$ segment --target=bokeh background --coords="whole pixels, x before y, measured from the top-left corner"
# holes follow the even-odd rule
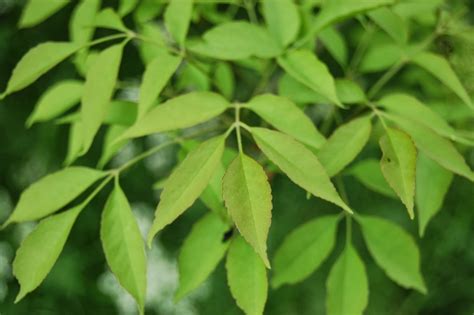
[[[429,225],[424,238],[418,238],[416,222],[410,222],[401,203],[370,191],[349,175],[344,180],[351,205],[360,212],[380,215],[399,223],[416,237],[421,250],[423,273],[430,292],[425,296],[412,290],[405,290],[389,280],[370,258],[359,233],[355,230],[354,241],[366,264],[369,278],[370,298],[366,314],[383,315],[387,314],[474,315],[474,185],[466,180],[456,176],[442,209]],[[46,314],[135,314],[134,301],[118,285],[106,265],[99,238],[99,218],[106,196],[103,192],[79,218],[61,256],[51,273],[39,288],[18,304],[12,304],[19,287],[11,272],[11,263],[16,249],[23,238],[34,227],[34,223],[16,225],[0,232],[0,315]],[[64,78],[77,77],[73,64],[65,62],[30,87],[0,102],[0,222],[8,216],[23,189],[42,176],[60,168],[66,154],[68,127],[50,123],[38,124],[29,129],[25,128],[25,121],[39,97],[47,87]],[[172,301],[177,284],[177,255],[179,248],[192,225],[207,209],[199,202],[169,228],[159,235],[149,255],[149,283],[147,301],[147,314],[181,315],[241,314],[231,297],[226,283],[224,267],[222,263],[207,281],[191,295],[177,304]],[[73,6],[69,5],[40,26],[20,31],[16,26],[21,12],[22,0],[0,0],[0,90],[4,89],[14,65],[25,52],[38,43],[49,40],[67,40],[67,25]],[[309,219],[324,213],[333,213],[336,209],[316,199],[307,200],[304,192],[282,176],[276,175],[272,179],[274,202],[273,219],[269,242],[270,257],[286,234],[295,227]],[[122,183],[143,231],[148,230],[159,195],[152,187],[176,162],[177,148],[170,148],[144,161],[125,174]],[[278,315],[324,314],[325,284],[328,271],[341,249],[340,244],[325,264],[303,283],[270,291],[265,314]],[[471,40],[438,42],[438,49],[443,50],[448,45],[451,59],[472,94],[474,90],[474,35],[470,34]],[[133,99],[136,95],[143,66],[133,47],[129,47],[120,73],[129,85],[121,97]],[[111,164],[119,164],[145,148],[163,140],[158,135],[129,145],[122,150]],[[394,80],[417,89],[416,82],[423,75],[415,71],[404,71]],[[99,144],[89,155],[77,162],[82,165],[94,165],[100,152]],[[474,150],[463,148],[468,163],[474,167]],[[474,1],[458,1],[468,6],[471,20],[474,12]],[[356,44],[358,35],[347,32],[350,46]],[[472,120],[463,121],[464,127],[474,126]],[[436,81],[431,92],[436,93]]]

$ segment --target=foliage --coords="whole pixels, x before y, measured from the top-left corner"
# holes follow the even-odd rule
[[[459,67],[435,45],[442,39],[457,39],[473,31],[468,21],[458,18],[459,4],[410,0],[334,0],[276,1],[226,0],[120,1],[117,8],[99,0],[83,0],[73,5],[65,1],[52,1],[44,6],[40,0],[28,0],[18,27],[36,27],[63,8],[74,7],[69,23],[69,41],[48,41],[31,48],[17,63],[0,99],[6,99],[36,82],[60,63],[72,62],[76,72],[46,89],[26,123],[28,127],[49,121],[69,126],[68,147],[63,169],[41,178],[25,190],[3,228],[15,223],[40,220],[35,229],[22,242],[13,263],[13,273],[21,285],[16,303],[39,286],[56,263],[76,220],[98,194],[106,191],[111,182],[114,187],[103,208],[100,226],[100,238],[107,263],[124,289],[136,300],[138,313],[145,313],[147,280],[146,249],[142,235],[119,179],[129,169],[150,156],[171,147],[179,147],[179,164],[154,186],[162,189],[152,226],[147,232],[148,246],[152,247],[155,236],[168,228],[200,199],[210,210],[197,221],[183,243],[179,256],[180,284],[175,297],[179,300],[200,286],[224,258],[230,291],[238,306],[247,314],[263,314],[270,284],[274,288],[303,281],[323,265],[336,247],[338,255],[326,277],[326,313],[331,314],[362,314],[370,301],[371,284],[363,254],[366,249],[387,277],[402,287],[426,294],[430,291],[420,270],[420,251],[413,236],[397,223],[377,213],[370,213],[350,203],[351,193],[344,181],[350,174],[372,191],[400,200],[422,236],[434,215],[439,211],[455,174],[474,182],[474,172],[462,154],[474,146],[472,88],[458,77]],[[325,200],[321,207],[333,210],[333,214],[314,217],[287,233],[273,256],[267,249],[271,233],[273,201],[277,196],[270,185],[275,174],[281,174],[308,193],[306,197]],[[134,55],[129,48],[134,47],[144,65],[138,97],[130,101],[122,97],[126,86],[121,70]],[[130,143],[155,134],[165,134],[167,139],[116,166],[103,170],[118,153]],[[344,220],[345,239],[340,241],[336,232]],[[366,245],[352,240],[360,232]],[[97,158],[93,152],[99,144],[102,153]],[[449,102],[448,111],[436,103]],[[421,77],[413,82],[404,77]]]

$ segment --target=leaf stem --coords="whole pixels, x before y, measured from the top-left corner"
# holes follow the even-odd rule
[[[241,108],[240,104],[236,103],[235,106],[235,116],[236,134],[238,146],[238,149],[240,153],[243,153],[242,139],[241,135],[241,131],[240,126],[241,128],[240,117],[240,108]]]
[[[371,88],[368,92],[368,98],[371,99],[376,96],[385,85],[393,78],[406,63],[407,62],[403,59],[402,59],[394,65],[386,72],[384,74]]]
[[[81,204],[84,208],[103,188],[115,177],[115,173],[113,172],[109,172],[109,174],[94,190]]]
[[[258,24],[258,21],[254,6],[253,1],[251,0],[244,0],[244,5],[248,14],[250,21],[254,24]]]
[[[134,35],[123,33],[119,33],[121,34],[116,34],[108,36],[103,37],[87,43],[82,46],[79,50],[88,47],[93,46],[99,44],[116,39],[125,38],[129,37],[130,38],[134,37],[132,36]]]

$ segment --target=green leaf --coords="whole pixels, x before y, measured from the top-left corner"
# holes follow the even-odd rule
[[[384,108],[389,112],[396,114],[428,127],[441,136],[446,137],[459,142],[465,142],[465,141],[454,128],[453,128],[439,115],[414,97],[409,95],[398,93],[385,96],[376,103]]]
[[[27,125],[30,126],[34,123],[53,119],[66,111],[75,105],[79,103],[82,94],[83,86],[82,82],[74,80],[66,80],[58,83],[49,88],[41,97],[34,110],[27,120]]]
[[[314,195],[337,205],[346,211],[352,214],[352,211],[342,200],[331,182],[327,173],[315,155],[304,146],[296,141],[291,137],[279,132],[263,128],[252,128],[251,131],[256,143],[266,156],[274,163],[295,183]]]
[[[447,60],[443,57],[439,55],[429,52],[421,52],[413,57],[413,62],[419,66],[423,68],[429,72],[455,93],[463,102],[471,108],[474,109],[474,105],[470,97],[456,74]]]
[[[29,0],[22,13],[19,24],[19,28],[27,28],[32,27],[44,21],[54,14],[70,2],[67,0],[50,0],[46,1],[42,0]]]
[[[167,44],[164,38],[164,34],[162,34],[162,30],[159,25],[153,22],[149,22],[141,25],[139,30],[141,35],[151,41],[142,41],[138,47],[139,52],[142,59],[145,65],[149,64],[153,60],[160,54],[167,52]]]
[[[367,116],[365,117],[357,118],[337,128],[325,144],[320,149],[317,155],[319,160],[326,170],[329,176],[333,177],[345,168],[349,163],[353,161],[362,150],[369,139],[371,132],[371,118]]]
[[[277,1],[269,0],[263,0],[262,2],[263,16],[270,32],[283,48],[293,42],[298,34],[300,27],[300,20],[298,8],[293,0],[281,0]]]
[[[230,216],[237,227],[241,234],[260,256],[265,265],[269,268],[270,264],[267,255],[267,247],[266,243],[271,222],[272,199],[271,190],[267,177],[263,168],[256,161],[241,152],[229,166],[223,179],[223,197]]]
[[[95,182],[106,175],[106,173],[96,170],[84,167],[69,167],[44,177],[27,188],[21,195],[19,201],[10,217],[3,226],[7,225],[14,222],[22,222],[36,220],[55,212],[65,206]]]
[[[153,224],[148,235],[148,243],[150,246],[154,236],[167,225],[171,223],[193,204],[205,189],[214,173],[219,165],[224,150],[225,140],[225,136],[218,136],[200,144],[196,149],[189,153],[185,160],[177,167],[166,182],[160,197],[160,202],[156,210]]]
[[[218,62],[215,69],[214,76],[216,86],[219,90],[228,100],[232,100],[234,95],[235,84],[235,80],[233,71],[229,63],[223,62]]]
[[[351,244],[346,244],[345,248],[331,269],[326,284],[327,290],[326,307],[328,315],[362,315],[368,303],[368,298],[369,292],[367,275],[363,262]]]
[[[309,221],[292,231],[285,239],[275,254],[274,263],[274,275],[272,281],[272,285],[276,288],[286,283],[293,284],[304,280],[320,266],[328,256],[334,247],[337,224],[339,221],[339,216],[325,216]]]
[[[130,31],[124,24],[120,17],[114,10],[110,8],[106,8],[98,13],[95,19],[95,25],[99,27],[104,28],[115,30],[117,31],[126,33]]]
[[[230,105],[226,99],[216,93],[208,92],[192,92],[171,99],[161,105],[154,108],[149,112],[125,133],[121,138],[135,138],[155,133],[191,127],[211,119],[223,113]]]
[[[108,199],[102,214],[100,234],[105,256],[108,264],[121,285],[133,296],[139,306],[140,312],[143,313],[144,309],[146,290],[146,257],[144,243],[137,223],[127,199],[117,181],[115,185],[114,189]]]
[[[62,250],[73,225],[78,215],[83,208],[83,204],[69,210],[52,216],[42,220],[20,245],[13,263],[13,273],[20,283],[20,291],[15,299],[15,303],[19,302],[25,295],[34,290],[41,284],[55,264]]]
[[[107,130],[104,139],[104,143],[103,143],[101,156],[98,163],[98,168],[103,168],[112,158],[127,142],[126,140],[120,141],[114,141],[118,138],[127,130],[127,127],[119,125],[110,125]]]
[[[446,169],[452,172],[474,181],[474,173],[466,163],[462,155],[457,150],[455,146],[449,141],[441,137],[429,128],[422,125],[393,114],[385,114],[385,116],[397,124],[402,129],[409,134],[414,141],[418,149]]]
[[[402,19],[397,13],[386,7],[384,7],[368,12],[368,16],[383,30],[390,36],[399,44],[406,44],[408,36],[408,31],[407,26],[404,19]]]
[[[414,219],[414,205],[415,185],[417,152],[412,139],[404,132],[396,129],[386,128],[386,134],[380,140],[380,146],[383,152],[383,156],[380,162],[382,173],[389,184],[400,198],[406,207],[410,218]]]
[[[265,267],[258,255],[254,251],[245,241],[241,236],[235,236],[231,243],[227,257],[226,264],[228,283],[232,295],[236,301],[238,306],[248,315],[258,315],[263,313],[267,297],[268,289],[267,275]]]
[[[34,82],[41,76],[65,59],[71,55],[81,47],[79,44],[66,42],[47,42],[38,45],[30,50],[23,56],[14,69],[12,75],[9,80],[6,90],[2,95],[5,96],[14,92],[21,90]]]
[[[179,272],[179,287],[176,293],[176,300],[180,299],[196,288],[206,280],[224,256],[230,243],[229,241],[224,240],[224,236],[229,229],[229,225],[225,223],[214,213],[208,213],[195,224],[185,240],[180,252],[178,260]]]
[[[249,108],[256,113],[266,121],[281,131],[293,137],[299,141],[313,148],[319,148],[327,141],[316,128],[311,120],[305,115],[303,111],[287,98],[270,94],[264,94],[252,98],[248,103],[241,105],[245,108]]]
[[[353,176],[358,180],[365,186],[373,191],[379,193],[388,197],[397,198],[397,196],[390,186],[389,186],[384,177],[381,170],[379,161],[375,159],[368,159],[359,162],[350,169],[347,173]]]
[[[320,32],[318,38],[322,43],[331,55],[343,68],[347,65],[348,55],[348,48],[344,38],[341,34],[337,29],[332,27],[329,27]]]
[[[277,58],[278,63],[288,74],[301,83],[305,85],[331,102],[338,106],[343,107],[338,98],[336,93],[336,89],[334,80],[326,65],[322,62],[309,50],[294,50],[289,52],[285,55]]]
[[[358,68],[360,72],[365,73],[369,73],[382,71],[387,69],[394,65],[398,62],[404,57],[404,53],[400,47],[396,44],[392,43],[377,43],[369,47],[366,53],[363,57]]]
[[[453,180],[453,174],[441,167],[434,161],[423,154],[419,154],[417,162],[416,183],[416,190],[415,201],[418,213],[419,229],[420,236],[423,236],[427,225],[431,219],[441,208],[444,199]]]
[[[139,119],[153,106],[155,101],[182,61],[181,57],[171,55],[165,51],[160,51],[157,55],[146,67],[143,77],[140,89],[139,106]]]
[[[187,46],[189,50],[202,55],[218,59],[227,60],[236,60],[245,59],[254,56],[261,58],[272,58],[278,56],[281,52],[281,48],[273,37],[269,33],[266,29],[244,21],[231,21],[233,22],[222,23],[208,31],[203,36],[202,41],[197,41],[189,42]]]
[[[323,8],[314,21],[308,36],[315,34],[330,25],[342,20],[366,11],[386,5],[394,4],[394,0],[373,0],[369,1],[353,0],[330,0],[325,2]]]
[[[118,11],[120,16],[125,16],[134,10],[134,9],[137,5],[139,1],[137,0],[120,0],[120,3]]]
[[[99,54],[87,75],[84,87],[81,108],[81,119],[83,123],[83,150],[80,154],[84,154],[89,150],[94,138],[106,116],[110,106],[110,101],[113,95],[119,71],[124,45],[120,43],[106,49]]]
[[[68,141],[68,145],[67,154],[64,163],[64,165],[68,166],[74,162],[79,156],[82,150],[82,146],[83,142],[82,133],[83,129],[81,121],[77,121],[70,125]]]
[[[69,34],[71,41],[83,45],[87,44],[92,39],[95,29],[93,26],[94,24],[97,13],[100,7],[100,0],[83,0],[77,5],[72,14],[69,26]],[[81,75],[85,75],[87,66],[88,50],[85,48],[77,52],[75,60],[75,64]]]
[[[369,251],[378,265],[382,268],[391,279],[400,285],[406,288],[413,288],[426,295],[427,290],[420,272],[420,256],[419,251],[413,238],[403,229],[389,221],[379,218],[367,216],[361,216],[356,218],[361,225],[364,238],[367,244]]]
[[[170,1],[164,13],[164,22],[167,29],[180,47],[183,47],[185,42],[191,20],[193,5],[193,0],[181,0],[179,1]]]
[[[338,97],[342,103],[346,104],[350,104],[363,103],[367,102],[367,98],[364,92],[359,85],[355,82],[351,80],[345,79],[336,79],[336,89]]]

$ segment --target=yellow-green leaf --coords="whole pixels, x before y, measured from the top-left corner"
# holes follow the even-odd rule
[[[311,151],[291,137],[279,132],[263,128],[252,128],[252,133],[257,144],[266,156],[273,162],[295,183],[314,195],[337,205],[346,211],[352,214],[352,210],[343,202],[330,180],[329,176],[317,158]]]
[[[229,225],[223,222],[221,218],[216,214],[211,212],[207,214],[195,224],[185,240],[181,248],[178,260],[179,274],[179,287],[175,295],[177,300],[180,299],[196,288],[203,282],[204,282],[224,256],[226,252],[230,242],[224,239],[225,234],[229,231]]]
[[[69,210],[52,216],[42,220],[20,245],[13,263],[13,273],[20,283],[20,291],[15,299],[15,303],[21,300],[24,296],[38,287],[52,269],[60,254],[68,237],[72,227],[78,215],[84,206],[80,205]]]
[[[371,254],[376,262],[386,273],[393,281],[406,288],[413,288],[426,295],[427,290],[420,272],[420,253],[414,240],[410,234],[397,225],[384,219],[368,216],[356,217],[361,226],[364,238]]]
[[[10,223],[17,222],[32,221],[46,216],[60,209],[65,206],[95,182],[106,175],[106,173],[96,170],[84,167],[69,167],[44,177],[30,186],[21,194],[20,199],[13,212],[7,221],[4,226]]]
[[[175,0],[169,2],[164,14],[164,22],[167,29],[178,44],[183,47],[188,32],[189,26],[191,20],[193,5],[193,0],[181,0],[177,1]]]
[[[81,108],[81,117],[83,128],[83,149],[82,154],[86,153],[92,144],[93,140],[108,112],[111,99],[115,90],[115,86],[118,76],[124,45],[122,44],[117,44],[108,48],[100,53],[91,67],[87,74],[83,92]]]
[[[40,0],[28,0],[28,2],[23,10],[20,20],[19,25],[20,28],[27,28],[32,27],[42,22],[47,19],[68,4],[70,2],[67,0],[46,0],[48,1]]]
[[[378,9],[368,12],[368,16],[383,30],[396,41],[400,44],[405,44],[407,40],[408,36],[408,31],[407,26],[405,20],[396,13],[387,7],[383,7]]]
[[[310,221],[293,230],[285,239],[275,254],[274,263],[274,275],[272,279],[272,283],[273,287],[278,287],[285,283],[293,284],[305,279],[319,267],[329,255],[334,246],[336,233],[337,224],[339,220],[338,216],[324,216]]]
[[[218,136],[200,144],[197,148],[190,152],[183,162],[176,168],[166,182],[160,198],[160,202],[156,210],[153,224],[148,235],[148,243],[150,246],[154,236],[167,225],[171,223],[193,204],[205,189],[214,173],[219,165],[224,150],[225,140],[224,136]]]
[[[112,29],[118,31],[127,33],[129,30],[124,24],[120,17],[114,10],[110,8],[106,8],[98,13],[95,19],[95,25],[102,28]]]
[[[301,83],[305,85],[331,102],[338,106],[343,107],[338,98],[334,80],[326,65],[317,58],[315,54],[308,50],[293,50],[283,55],[285,56],[278,57],[278,63],[288,74]]]
[[[345,248],[331,269],[326,284],[327,291],[326,304],[327,315],[362,315],[368,303],[368,298],[369,292],[367,275],[363,262],[351,244],[346,244]]]
[[[263,168],[255,161],[241,152],[229,166],[223,179],[223,197],[230,216],[237,227],[241,234],[260,256],[265,265],[269,268],[270,264],[267,255],[267,247],[266,243],[271,222],[272,199],[271,190],[267,177]]]
[[[276,1],[272,0],[263,0],[262,5],[264,18],[270,32],[277,41],[284,47],[293,42],[298,34],[300,27],[300,20],[298,8],[293,0],[280,0]]]
[[[230,105],[226,99],[216,93],[210,92],[192,92],[171,99],[164,103],[154,108],[149,112],[133,126],[125,132],[122,138],[135,138],[155,133],[185,128],[191,127],[195,125],[206,121],[219,115],[227,109]]]
[[[356,158],[366,144],[371,134],[371,121],[370,117],[361,117],[353,120],[337,128],[325,144],[320,149],[317,154],[319,160],[326,170],[329,176],[331,177],[337,174],[341,171],[352,161]]]
[[[255,97],[245,104],[243,104],[243,107],[251,109],[266,121],[281,131],[293,137],[302,143],[317,149],[321,147],[326,141],[326,140],[316,128],[311,120],[305,115],[303,111],[287,98],[270,94],[264,94]]]
[[[66,80],[58,83],[49,88],[41,97],[38,103],[37,103],[33,112],[27,120],[27,125],[31,127],[32,123],[50,120],[58,116],[77,104],[78,104],[81,98],[83,87],[83,83],[75,80]]]
[[[414,205],[415,185],[417,152],[413,140],[403,131],[391,128],[387,128],[386,133],[380,140],[380,146],[383,152],[383,156],[380,162],[382,173],[387,181],[400,198],[406,207],[410,218],[414,219]]]
[[[79,44],[66,42],[47,42],[38,45],[30,50],[23,56],[14,69],[12,74],[8,82],[6,90],[2,96],[4,96],[20,90],[26,87],[37,80],[41,76],[65,59],[71,55],[81,47]]]
[[[182,61],[181,57],[171,55],[165,51],[159,51],[157,55],[146,67],[141,84],[138,111],[139,112],[138,117],[141,118],[153,106],[155,101]]]
[[[143,313],[146,293],[146,259],[144,243],[137,223],[127,199],[117,181],[114,188],[108,199],[102,214],[100,234],[105,256],[109,266],[121,285],[133,296],[139,306],[140,312]]]
[[[397,198],[397,196],[390,186],[389,186],[382,173],[380,166],[380,162],[375,159],[366,159],[355,164],[347,173],[353,176],[358,180],[365,186],[373,191],[384,195],[388,197]]]
[[[125,16],[134,10],[134,9],[137,5],[139,1],[140,0],[120,0],[120,3],[118,11],[120,16]]]
[[[262,315],[263,313],[267,297],[268,287],[267,276],[265,266],[258,255],[254,251],[250,245],[240,236],[235,236],[231,243],[226,261],[227,277],[228,284],[232,295],[236,301],[237,305],[248,315]]]
[[[452,182],[453,174],[440,166],[435,162],[424,154],[419,154],[417,162],[416,181],[416,190],[415,201],[418,213],[419,229],[420,236],[423,236],[427,225],[433,216],[437,214],[441,208],[444,199]]]

